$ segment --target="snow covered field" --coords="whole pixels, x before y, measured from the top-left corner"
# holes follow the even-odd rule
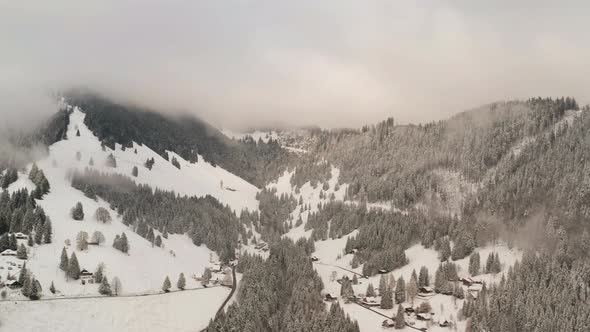
[[[197,164],[191,164],[177,157],[181,164],[180,170],[145,146],[135,145],[137,153],[132,148],[102,151],[99,141],[83,123],[84,114],[75,108],[71,115],[68,130],[68,139],[60,141],[50,146],[48,157],[36,163],[44,172],[51,185],[51,192],[38,202],[52,221],[54,242],[30,248],[27,266],[44,288],[43,297],[53,296],[48,291],[50,284],[54,282],[59,295],[80,295],[97,294],[98,284],[81,285],[80,281],[66,280],[64,272],[58,268],[62,248],[67,247],[68,256],[75,251],[81,268],[93,273],[100,262],[106,263],[106,276],[111,280],[116,276],[122,281],[123,293],[150,293],[159,291],[165,277],[169,276],[174,287],[181,271],[185,274],[188,288],[201,287],[191,276],[200,275],[218,256],[204,246],[197,247],[185,235],[170,235],[168,239],[163,239],[164,248],[155,247],[124,225],[115,211],[109,209],[109,204],[100,199],[93,201],[72,187],[67,177],[69,170],[90,167],[103,172],[116,172],[130,176],[132,167],[137,165],[140,174],[134,181],[148,184],[155,188],[174,190],[182,194],[199,195],[211,194],[239,211],[243,208],[257,209],[258,203],[255,196],[258,189],[236,176],[218,167],[214,167],[200,160]],[[91,235],[95,231],[102,232],[107,240],[100,246],[91,246],[85,251],[75,250],[76,236],[81,230]],[[129,254],[125,254],[111,247],[115,236],[123,232],[127,235],[130,246]],[[27,177],[27,173],[19,173],[19,180],[7,188],[11,192],[24,187],[31,189],[33,185]],[[94,213],[98,207],[107,208],[113,218],[112,222],[104,224],[95,220]],[[81,202],[86,216],[83,221],[72,220],[69,212],[76,202]],[[117,158],[117,168],[104,167],[105,159],[111,153]],[[148,157],[156,160],[151,172],[142,165]],[[5,279],[8,269],[0,269],[0,275]],[[76,157],[77,151],[82,155],[79,161]],[[95,166],[88,166],[92,157]],[[237,191],[231,191],[224,189],[229,187]],[[68,239],[72,246],[65,244]],[[75,135],[79,129],[80,136]],[[223,188],[219,184],[223,180]]]
[[[215,287],[200,290],[179,292],[152,296],[123,298],[119,297],[92,299],[77,299],[45,301],[28,301],[15,303],[11,301],[0,301],[0,332],[6,332],[25,331],[30,332],[69,332],[74,331],[97,332],[114,331],[143,332],[198,331],[206,327],[209,321],[215,314],[220,305],[228,295],[230,290],[224,287]]]

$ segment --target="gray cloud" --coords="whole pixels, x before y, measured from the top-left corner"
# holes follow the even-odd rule
[[[582,103],[590,99],[588,64],[590,35],[586,33],[588,4],[582,0],[556,6],[544,1],[496,1],[491,4],[469,1],[354,1],[350,0],[300,1],[210,1],[108,0],[92,2],[61,0],[34,3],[0,0],[0,112],[17,121],[51,113],[48,98],[53,91],[78,85],[90,87],[122,99],[173,112],[188,111],[220,126],[243,127],[283,124],[300,125],[316,124],[327,127],[358,126],[392,116],[402,122],[419,122],[444,118],[454,113],[492,101],[535,96],[575,95]]]

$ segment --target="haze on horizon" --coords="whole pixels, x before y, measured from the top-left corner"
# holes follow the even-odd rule
[[[490,4],[468,1],[357,1],[341,0],[280,2],[276,1],[156,1],[108,0],[92,3],[68,0],[35,3],[0,0],[0,112],[7,122],[26,123],[54,111],[50,98],[52,92],[77,86],[89,87],[112,97],[169,112],[190,112],[215,125],[234,129],[275,125],[338,127],[359,127],[391,116],[401,123],[437,120],[467,109],[498,100],[524,99],[534,96],[575,96],[582,105],[590,101],[590,35],[586,31],[590,4],[584,1],[555,2],[545,1],[496,1]]]

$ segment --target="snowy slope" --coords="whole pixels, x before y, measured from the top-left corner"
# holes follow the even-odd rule
[[[71,186],[66,174],[72,169],[82,170],[88,166],[90,158],[94,160],[93,168],[105,172],[118,172],[129,176],[134,165],[139,167],[139,176],[134,180],[159,188],[175,191],[182,194],[199,195],[211,194],[238,211],[244,208],[257,209],[256,188],[245,181],[220,168],[201,161],[193,165],[176,156],[182,166],[180,170],[145,146],[135,145],[133,149],[111,151],[107,148],[103,151],[98,140],[83,123],[84,114],[77,109],[72,112],[68,129],[68,139],[50,145],[48,157],[36,163],[44,172],[51,185],[51,192],[37,202],[52,220],[53,230],[53,243],[31,248],[27,266],[40,281],[45,291],[44,298],[53,296],[47,291],[52,280],[61,296],[96,294],[98,285],[81,285],[79,281],[67,281],[63,273],[58,267],[61,252],[66,240],[70,240],[69,255],[75,250],[80,266],[93,273],[99,263],[104,262],[106,266],[106,275],[111,279],[116,276],[122,281],[124,293],[149,293],[158,292],[165,277],[169,276],[174,287],[179,274],[183,272],[187,278],[187,288],[201,287],[191,276],[202,272],[217,256],[204,246],[198,247],[185,235],[170,235],[168,239],[164,239],[164,248],[152,247],[150,243],[130,230],[121,222],[121,218],[103,200],[93,201]],[[81,230],[91,235],[95,231],[103,232],[107,242],[100,246],[90,246],[87,251],[79,251],[75,249],[76,236]],[[130,245],[129,256],[112,248],[113,238],[122,232],[126,232]],[[98,207],[109,209],[113,222],[106,224],[97,222],[93,216]],[[83,204],[86,218],[82,221],[75,221],[70,216],[70,210],[78,200]],[[7,190],[12,191],[25,187],[32,189],[32,184],[27,178],[27,174],[21,173],[17,182],[12,184]],[[110,152],[117,158],[117,168],[108,168],[104,166],[105,159]],[[151,171],[142,166],[145,160],[153,157],[156,161]],[[0,269],[0,276],[5,279],[8,269]],[[21,296],[13,292],[8,297],[17,299]],[[5,264],[9,258],[2,258],[0,265]],[[76,157],[77,152],[82,153],[80,162]],[[78,129],[81,136],[75,135]],[[9,272],[15,275],[16,269]],[[230,187],[236,191],[226,190]],[[171,157],[176,155],[170,151]]]
[[[48,331],[48,321],[51,325],[51,331],[58,332],[84,331],[89,332],[123,331],[134,332],[152,331],[157,332],[182,331],[198,331],[205,327],[229,292],[229,288],[217,287],[194,291],[176,292],[171,294],[143,297],[109,298],[70,300],[13,302],[9,301],[0,301],[0,332],[23,331]]]
[[[172,151],[169,151],[170,158],[177,157],[182,169],[178,169],[145,145],[134,144],[133,148],[128,148],[122,151],[119,144],[114,152],[107,147],[105,152],[101,150],[100,142],[83,123],[85,114],[76,108],[70,116],[70,124],[68,130],[68,139],[56,143],[50,149],[52,159],[56,160],[59,169],[74,168],[82,170],[87,167],[91,156],[94,160],[94,168],[103,172],[115,172],[130,176],[133,166],[137,166],[139,170],[139,176],[133,179],[138,183],[147,184],[154,188],[173,190],[182,195],[191,195],[199,196],[210,195],[216,198],[221,202],[228,205],[238,212],[244,209],[256,210],[259,206],[255,197],[258,189],[244,180],[217,166],[215,167],[205,161],[200,157],[199,162],[192,164],[186,161]],[[111,152],[117,160],[117,168],[104,167],[105,159]],[[154,158],[155,163],[151,172],[143,165],[148,158]],[[81,160],[77,161],[74,156],[78,150],[81,154]],[[80,136],[76,137],[76,127],[80,132]]]

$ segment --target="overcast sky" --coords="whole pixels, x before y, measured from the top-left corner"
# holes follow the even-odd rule
[[[52,111],[47,95],[53,91],[77,85],[90,87],[116,97],[172,112],[189,111],[218,126],[237,127],[280,124],[359,127],[392,116],[401,122],[420,122],[445,118],[457,112],[492,101],[537,96],[574,95],[583,103],[590,101],[590,10],[586,1],[494,1],[485,6],[482,1],[316,0],[278,1],[165,0],[33,1],[0,0],[0,111],[14,121],[22,121]]]

